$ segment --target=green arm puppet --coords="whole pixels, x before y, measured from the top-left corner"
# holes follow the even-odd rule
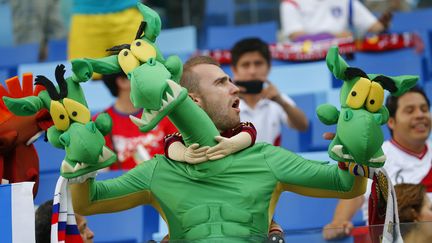
[[[329,104],[320,105],[317,109],[317,114],[321,122],[327,125],[337,124],[337,130],[336,135],[329,146],[328,152],[330,157],[336,161],[353,162],[362,165],[378,168],[383,166],[386,158],[381,148],[383,141],[383,134],[381,129],[381,125],[385,124],[389,117],[387,108],[383,106],[384,96],[384,89],[388,90],[391,95],[398,96],[404,93],[416,84],[418,76],[402,76],[392,77],[376,74],[367,74],[359,68],[351,67],[342,59],[338,52],[338,48],[334,47],[329,50],[326,59],[328,68],[333,74],[337,78],[344,81],[340,91],[340,102],[341,106],[340,111],[335,107]],[[360,175],[368,177],[367,171],[355,171]],[[357,168],[363,168],[367,168],[363,166]]]
[[[66,178],[71,178],[83,175],[111,165],[116,160],[116,156],[110,149],[105,146],[104,136],[111,131],[111,119],[108,114],[104,113],[98,116],[95,122],[91,121],[91,115],[81,88],[79,82],[87,81],[91,74],[82,76],[76,75],[66,79],[64,77],[65,70],[63,65],[57,65],[55,72],[55,77],[58,84],[57,89],[52,82],[43,76],[37,76],[34,83],[46,87],[45,91],[40,92],[38,96],[31,96],[23,98],[15,98],[3,97],[4,101],[8,108],[15,114],[23,116],[34,115],[42,109],[48,109],[54,123],[47,131],[48,140],[53,146],[66,150],[66,155],[61,166],[61,174]],[[79,64],[73,62],[72,64],[75,69],[80,69]]]

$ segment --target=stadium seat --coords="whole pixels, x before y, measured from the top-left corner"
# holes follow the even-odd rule
[[[65,39],[61,39],[59,40],[52,40],[48,41],[48,52],[47,59],[44,61],[48,62],[61,61],[67,60],[67,40]]]
[[[222,26],[233,25],[235,24],[235,0],[206,0],[205,5],[204,22],[204,26],[208,27],[218,25]]]
[[[18,65],[22,64],[33,63],[38,63],[39,44],[25,44],[23,45],[10,46],[4,47],[0,47],[0,69],[8,70],[8,77],[16,76],[17,72]]]
[[[159,219],[159,215],[156,210],[149,206],[139,206],[128,210],[114,213],[93,215],[91,216],[87,216],[89,226],[95,234],[95,241],[112,242],[118,242],[112,239],[120,239],[129,240],[134,239],[138,242],[145,242],[152,239],[152,234],[158,231]],[[104,180],[120,176],[124,172],[120,171],[111,171],[107,172],[100,172],[97,178],[99,180]]]
[[[183,27],[162,30],[156,41],[156,43],[160,50],[166,58],[168,55],[193,54],[197,49],[197,34],[196,27],[192,26],[187,26]],[[173,40],[175,40],[175,45],[173,45]]]
[[[7,3],[1,3],[0,6],[0,46],[12,46],[14,43],[13,37],[12,16],[10,5]]]
[[[280,197],[277,206],[275,210],[274,219],[286,232],[294,232],[300,230],[320,229],[332,220],[335,207],[336,207],[338,200],[333,198],[312,198],[289,192],[284,192]],[[358,211],[353,218],[353,223],[357,226],[364,225],[361,211]]]
[[[359,52],[355,54],[355,59],[348,61],[348,64],[353,67],[357,67],[370,74],[376,73],[377,74],[383,74],[387,76],[410,75],[416,75],[420,76],[420,85],[428,76],[427,65],[425,57],[416,53],[411,49],[403,49],[399,50],[386,52],[372,53]],[[342,87],[343,82],[336,79],[333,76],[333,88]]]
[[[102,111],[109,106],[114,102],[114,97],[112,97],[108,89],[107,89],[102,81],[89,81],[81,84],[84,91],[88,106],[92,114]],[[58,64],[64,64],[66,70],[65,77],[72,76],[71,65],[68,61],[59,61],[55,62],[32,64],[28,64],[20,65],[18,69],[18,73],[20,76],[24,73],[29,72],[33,73],[34,76],[39,75],[43,75],[45,76],[56,84],[55,77],[55,69]]]
[[[321,92],[326,91],[330,89],[332,80],[330,75],[331,75],[324,61],[308,63],[290,65],[278,66],[272,67],[271,71],[269,75],[269,80],[278,88],[280,92],[290,95]]]
[[[214,26],[208,27],[207,32],[207,43],[205,47],[207,49],[223,49],[227,50],[231,49],[234,44],[238,41],[245,38],[252,37],[259,37],[264,41],[270,44],[271,43],[276,43],[277,23],[275,22],[263,22],[265,23],[250,24],[246,25],[228,26]]]
[[[34,199],[34,203],[35,205],[39,205],[43,203],[48,200],[53,199],[56,183],[60,175],[59,170],[60,166],[60,162],[57,168],[58,168],[56,172],[45,173],[41,173],[40,175],[38,192],[36,198]]]
[[[49,173],[58,172],[58,170],[65,156],[65,151],[61,149],[53,147],[49,142],[45,142],[44,140],[44,136],[41,136],[34,144],[34,145],[39,157],[39,161],[40,173]]]

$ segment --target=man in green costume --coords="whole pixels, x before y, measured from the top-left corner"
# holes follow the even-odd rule
[[[85,215],[118,211],[144,204],[153,204],[167,221],[171,240],[183,239],[192,240],[216,238],[245,237],[259,236],[261,240],[266,238],[271,217],[279,195],[284,189],[313,197],[328,197],[349,198],[362,194],[365,189],[365,178],[355,177],[333,165],[304,159],[286,150],[264,143],[259,143],[251,147],[222,159],[195,165],[175,162],[162,156],[158,156],[140,165],[118,178],[105,181],[87,180],[83,183],[72,185],[73,204],[76,212]],[[230,82],[230,79],[211,58],[198,57],[190,60],[185,66],[181,84],[188,88],[190,97],[209,115],[219,131],[230,129],[239,123],[238,88]],[[181,107],[172,110],[169,116],[181,132],[184,127],[195,127],[201,125],[192,123],[199,115]],[[178,117],[189,117],[190,124],[180,124]],[[201,130],[196,133],[208,138],[209,131]],[[183,102],[188,104],[189,97]],[[238,238],[232,241],[242,241]]]

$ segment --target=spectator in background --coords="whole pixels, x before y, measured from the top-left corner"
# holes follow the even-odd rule
[[[35,225],[36,239],[36,243],[49,243],[51,239],[51,218],[52,214],[53,200],[48,200],[39,206],[36,211],[35,216]],[[87,221],[85,217],[81,215],[75,214],[76,221],[79,231],[84,243],[93,243],[94,234],[88,226]]]
[[[60,15],[59,4],[60,4],[60,0],[36,0],[32,1],[12,0],[10,2],[12,14],[14,40],[15,44],[39,43],[39,60],[42,61],[47,58],[48,51],[47,46],[48,40],[55,39],[60,39],[66,37],[65,29]]]
[[[421,184],[399,184],[395,185],[395,189],[397,200],[401,232],[405,243],[421,243],[432,242],[432,206],[430,198],[427,195],[425,186]]]
[[[100,1],[84,0],[73,0],[73,11],[71,21],[71,25],[68,44],[68,59],[83,58],[99,58],[109,55],[106,50],[116,45],[126,44],[130,44],[134,39],[141,22],[143,18],[136,6],[138,0],[104,0]],[[101,75],[97,74],[93,74],[93,79],[100,79]]]
[[[359,0],[283,0],[280,8],[281,24],[283,39],[293,41],[316,40],[347,36],[353,34],[357,37],[362,37],[366,32],[379,33],[387,29],[391,19],[391,13],[385,12],[378,20]]]
[[[150,159],[156,154],[164,154],[164,137],[169,134],[176,132],[177,130],[173,124],[166,117],[152,130],[146,133],[140,132],[138,127],[130,121],[129,116],[130,114],[141,118],[142,110],[134,107],[130,100],[130,82],[123,72],[117,74],[103,75],[103,81],[113,96],[117,97],[114,104],[105,110],[110,116],[113,122],[113,127],[111,133],[105,136],[107,146],[117,153],[119,162],[112,164],[111,169],[130,169],[134,167],[140,162]]]
[[[384,166],[393,184],[406,183],[420,183],[424,185],[428,192],[432,192],[432,145],[428,138],[430,136],[431,128],[430,102],[423,90],[415,86],[411,90],[399,97],[389,96],[386,102],[390,117],[387,124],[389,128],[392,137],[390,141],[385,141],[382,147],[387,159]],[[350,233],[353,227],[351,220],[355,213],[363,206],[363,218],[367,221],[368,212],[367,207],[367,201],[363,195],[349,200],[340,200],[335,211],[333,221],[325,226],[323,233],[324,239],[331,239],[344,237]],[[366,198],[370,192],[366,192]],[[367,189],[370,190],[370,184]]]
[[[269,49],[267,44],[258,38],[242,39],[235,44],[231,51],[232,61],[231,67],[236,84],[240,87],[240,117],[242,121],[248,121],[253,123],[257,131],[257,142],[266,142],[275,145],[280,145],[281,129],[281,124],[286,124],[295,129],[301,131],[305,131],[308,127],[308,120],[304,113],[296,107],[294,101],[287,96],[280,94],[279,90],[267,79],[271,68],[271,58]],[[252,85],[261,87],[265,86],[262,90],[253,88],[249,89],[245,88],[245,84],[250,87]]]
[[[411,10],[413,6],[411,6],[413,1],[411,0],[364,0],[363,2],[368,9],[374,12],[383,13],[387,11],[392,11],[390,12],[399,11],[407,11]]]

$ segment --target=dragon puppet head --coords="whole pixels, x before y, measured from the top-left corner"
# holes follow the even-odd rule
[[[407,91],[416,84],[418,77],[408,75],[393,77],[376,74],[367,74],[361,69],[349,66],[338,53],[338,48],[334,47],[329,50],[326,58],[327,66],[336,78],[344,81],[340,91],[340,100],[341,108],[339,112],[336,107],[329,104],[320,105],[317,109],[317,114],[322,123],[328,125],[337,124],[337,130],[336,135],[329,146],[329,156],[336,161],[347,162],[355,162],[358,164],[373,167],[383,167],[386,158],[381,148],[384,139],[381,126],[386,123],[389,117],[387,108],[383,106],[384,98],[384,90],[388,90],[390,95],[399,96]]]
[[[38,188],[39,178],[39,159],[32,143],[46,130],[53,124],[47,110],[42,110],[30,116],[23,117],[14,115],[6,106],[2,98],[0,101],[0,180],[5,179],[12,183],[27,181],[34,181],[35,185],[33,189],[33,195],[36,196]],[[23,75],[22,87],[17,76],[6,80],[6,87],[0,84],[0,98],[6,97],[21,98],[40,94],[39,93],[44,87],[37,85],[33,87],[33,76],[30,72]]]
[[[82,72],[78,72],[68,78],[64,78],[65,70],[63,65],[57,65],[55,72],[55,76],[58,86],[57,88],[50,80],[43,76],[37,76],[35,80],[35,84],[43,86],[47,89],[41,92],[36,96],[31,96],[20,98],[15,98],[3,97],[4,102],[11,112],[20,116],[27,116],[35,114],[44,109],[48,110],[54,123],[47,131],[48,141],[54,146],[66,150],[66,155],[61,166],[61,174],[66,178],[76,177],[108,166],[116,161],[116,155],[109,149],[105,145],[104,135],[108,134],[111,130],[112,122],[108,114],[104,113],[98,116],[94,123],[91,119],[91,115],[89,110],[79,82],[87,81],[91,77],[91,73]],[[81,63],[72,62],[72,70],[82,70]]]
[[[165,60],[155,44],[156,39],[160,32],[161,28],[161,21],[159,16],[155,11],[138,2],[138,8],[144,19],[138,30],[134,41],[130,44],[124,44],[115,46],[107,50],[118,53],[108,57],[96,59],[91,59],[87,58],[73,60],[77,62],[83,63],[87,69],[80,71],[86,73],[93,73],[93,71],[103,74],[109,74],[123,72],[127,74],[131,84],[131,91],[130,98],[132,103],[135,107],[144,109],[141,118],[131,116],[131,120],[139,127],[142,132],[146,132],[154,128],[162,118],[187,97],[187,90],[183,88],[178,84],[182,74],[182,64],[180,59],[176,56],[170,56]]]

